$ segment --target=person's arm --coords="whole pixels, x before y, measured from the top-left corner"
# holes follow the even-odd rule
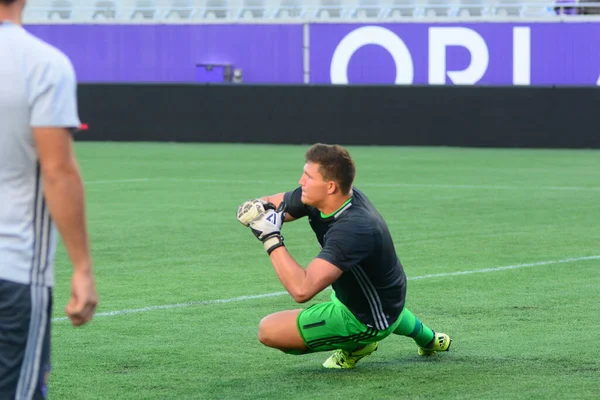
[[[91,320],[98,302],[98,298],[92,271],[92,263],[86,227],[83,184],[72,146],[71,130],[76,129],[80,124],[77,107],[77,86],[75,73],[71,62],[65,55],[46,49],[44,55],[45,61],[37,63],[28,70],[28,99],[31,111],[30,124],[41,170],[44,195],[52,220],[58,229],[73,265],[73,273],[71,281],[71,296],[65,310],[73,325],[77,326],[82,325]]]
[[[327,241],[318,256],[309,263],[305,270],[293,259],[284,245],[271,250],[267,250],[274,268],[280,280],[295,301],[302,303],[311,299],[317,294],[336,281],[344,272],[348,271],[371,254],[374,248],[374,241],[370,227],[361,227],[360,225],[337,222],[327,234]],[[261,227],[266,227],[268,232],[268,225],[262,224]]]
[[[372,231],[370,226],[366,226],[359,221],[349,222],[341,221],[336,223],[327,233],[325,243],[318,256],[309,263],[306,269],[302,268],[287,251],[280,233],[281,223],[281,215],[284,211],[276,211],[270,210],[266,216],[251,223],[250,227],[257,238],[263,242],[264,249],[270,257],[271,262],[279,279],[296,302],[303,303],[311,299],[317,294],[336,281],[345,272],[358,265],[374,251],[374,240]]]
[[[299,303],[304,303],[312,299],[315,295],[319,293],[334,282],[343,274],[342,270],[329,262],[317,257],[311,261],[305,269],[300,266],[289,253],[286,248],[283,246],[271,251],[270,258],[273,266],[278,277],[285,288],[295,301]]]
[[[354,264],[349,265],[346,261],[351,262],[361,257],[360,253],[355,254],[352,249],[354,240],[359,239],[347,234],[343,228],[334,233],[331,239],[332,245],[325,245],[318,257],[312,260],[305,269],[299,265],[286,249],[280,232],[282,221],[283,207],[276,210],[270,210],[259,218],[252,221],[249,225],[253,233],[263,244],[265,250],[269,256],[276,273],[285,288],[297,303],[303,303],[308,301],[338,279],[344,271],[350,269]]]
[[[92,269],[92,261],[86,224],[84,190],[80,171],[73,151],[71,135],[68,129],[52,127],[33,127],[33,133],[41,169],[44,194],[52,219],[58,229],[73,265],[72,294],[71,299],[65,310],[75,326],[82,325],[91,320],[98,301]]]

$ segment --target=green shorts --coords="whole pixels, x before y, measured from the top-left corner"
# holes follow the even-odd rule
[[[300,312],[297,319],[298,329],[310,353],[338,349],[351,350],[361,346],[381,340],[390,335],[400,323],[401,315],[393,325],[382,331],[369,327],[357,319],[346,306],[336,298],[335,293],[331,293],[331,301],[314,305]]]

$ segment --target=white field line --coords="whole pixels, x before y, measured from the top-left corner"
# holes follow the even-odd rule
[[[95,314],[95,318],[147,312],[151,311],[186,307],[202,305],[208,305],[239,302],[243,301],[273,297],[283,296],[289,294],[285,291],[266,293],[254,295],[250,295],[221,299],[198,301],[175,304],[152,306],[134,309],[128,309],[99,313]],[[432,274],[412,277],[407,280],[417,280],[444,277],[448,277],[481,273],[485,273],[516,269],[528,267],[533,267],[557,264],[583,261],[600,259],[600,255],[537,262],[473,270],[460,271],[447,273]],[[68,317],[53,318],[52,322],[58,322],[67,321]]]
[[[567,191],[600,191],[600,187],[582,187],[560,186],[521,186],[499,185],[477,185],[455,184],[429,184],[407,183],[364,183],[356,186],[363,187],[379,187],[383,188],[410,187],[440,189],[473,189],[496,190],[544,190]],[[285,182],[281,182],[266,180],[250,180],[246,179],[234,180],[204,179],[194,178],[133,178],[135,179],[112,180],[94,180],[86,182],[85,185],[130,183],[139,182],[161,181],[180,182],[188,182],[214,184],[256,184],[287,185],[294,186],[295,182],[289,181]]]

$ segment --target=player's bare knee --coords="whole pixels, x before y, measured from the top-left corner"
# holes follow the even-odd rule
[[[271,347],[275,347],[274,342],[271,338],[270,331],[269,333],[269,328],[268,317],[264,317],[260,322],[259,324],[258,331],[258,338],[261,343],[266,346]]]

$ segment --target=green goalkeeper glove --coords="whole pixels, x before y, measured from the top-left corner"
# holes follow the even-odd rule
[[[283,201],[277,210],[269,209],[261,214],[249,224],[249,226],[254,234],[263,244],[265,251],[270,255],[272,251],[279,247],[284,246],[284,239],[280,232],[281,228],[286,216],[286,205]]]

